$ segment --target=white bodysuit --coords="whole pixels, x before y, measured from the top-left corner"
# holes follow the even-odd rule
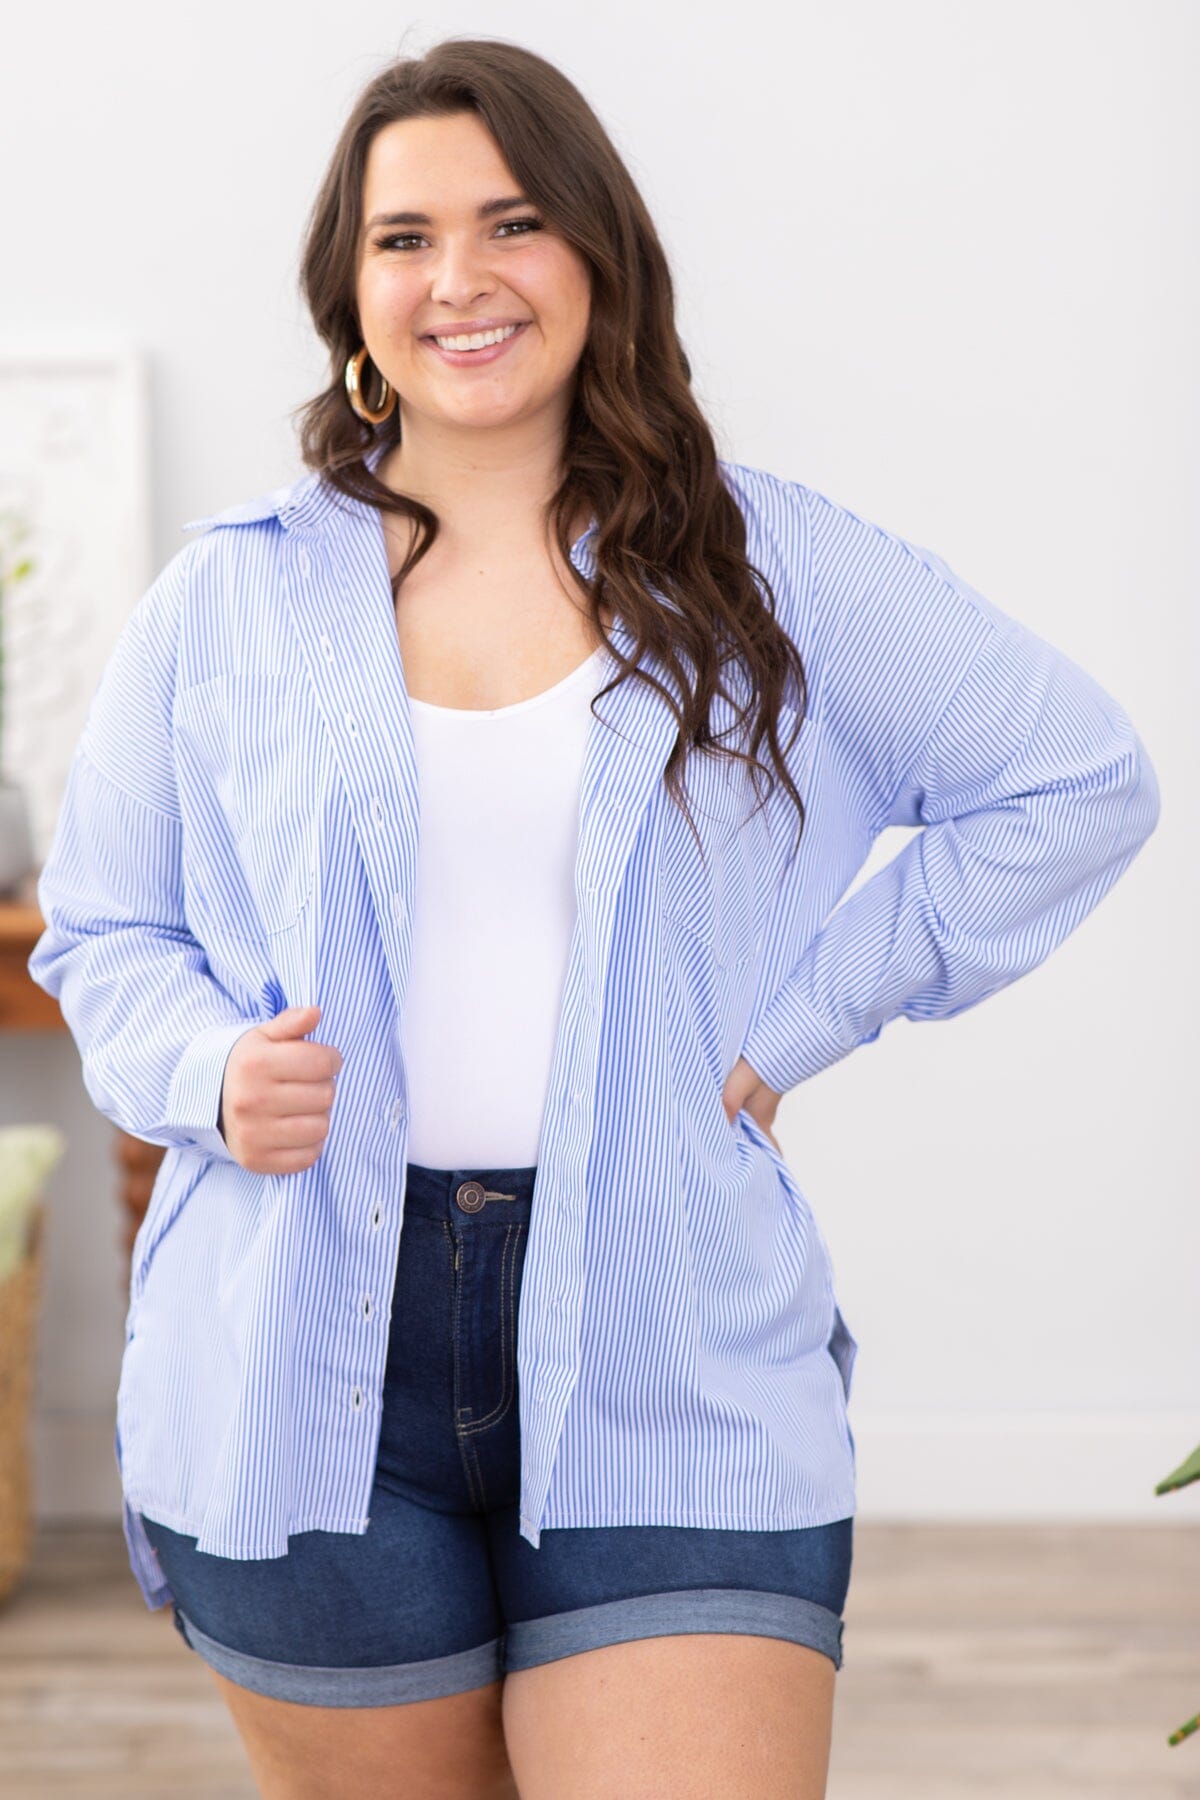
[[[420,796],[419,847],[411,972],[403,1009],[401,1041],[408,1078],[410,1119],[409,1161],[441,1169],[535,1166],[576,909],[574,886],[579,792],[593,697],[605,681],[603,645],[561,681],[525,701],[492,710],[453,709],[410,697]]]

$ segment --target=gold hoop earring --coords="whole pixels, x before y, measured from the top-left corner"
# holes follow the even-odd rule
[[[359,352],[348,360],[345,371],[345,386],[351,408],[360,419],[371,424],[379,424],[389,417],[395,406],[396,394],[380,372],[381,394],[379,408],[372,410],[367,403],[362,384],[363,365],[368,354],[365,344]]]

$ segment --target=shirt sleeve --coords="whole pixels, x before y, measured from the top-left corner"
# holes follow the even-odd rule
[[[748,1035],[741,1053],[760,1078],[781,1094],[871,1040],[895,1017],[918,1021],[953,1017],[1035,968],[1077,927],[1125,871],[1157,823],[1161,804],[1156,777],[1144,745],[1120,704],[1071,659],[968,587],[939,560],[818,499],[826,531],[816,533],[816,563],[825,558],[823,603],[836,623],[826,670],[826,752],[854,814],[851,834],[868,844],[883,826],[923,826],[895,858],[834,909],[804,947]]]
[[[74,754],[50,847],[35,890],[45,926],[27,962],[32,979],[57,1000],[81,1056],[84,1085],[98,1110],[126,1132],[151,1143],[197,1150],[222,1160],[235,1161],[217,1125],[224,1068],[233,1043],[259,1020],[246,1017],[209,970],[204,949],[187,928],[181,868],[182,825],[176,797],[164,661],[160,612],[177,599],[184,552],[171,561],[125,624],[96,690]]]

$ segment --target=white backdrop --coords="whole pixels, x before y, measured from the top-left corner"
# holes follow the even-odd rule
[[[1200,1439],[1200,1219],[1186,1109],[1195,1081],[1197,838],[1198,272],[1200,148],[1194,103],[1200,12],[1185,0],[1018,0],[965,7],[942,0],[778,7],[763,0],[727,8],[429,6],[415,19],[373,0],[250,6],[210,0],[200,15],[118,0],[111,7],[23,8],[6,26],[0,165],[5,241],[0,330],[109,328],[149,356],[154,568],[175,552],[183,522],[299,474],[290,414],[323,380],[323,359],[295,288],[302,225],[349,102],[382,61],[451,35],[500,35],[549,55],[580,84],[616,138],[658,221],[676,274],[681,329],[722,453],[799,480],[942,556],[976,588],[1076,659],[1126,706],[1153,759],[1164,799],[1159,829],[1100,909],[1040,969],[955,1021],[905,1023],[785,1097],[776,1130],[831,1244],[840,1303],[861,1344],[852,1397],[861,1516],[1142,1518],[1195,1524],[1195,1490],[1155,1499],[1152,1486]],[[70,1039],[0,1037],[0,1120],[53,1117],[72,1137],[54,1186],[34,1443],[40,1513],[117,1515],[112,1427],[124,1316],[110,1128],[89,1106]],[[858,879],[866,879],[910,834],[888,832]]]

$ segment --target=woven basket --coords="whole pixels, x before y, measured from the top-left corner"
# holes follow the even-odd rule
[[[24,1259],[0,1286],[0,1601],[6,1599],[23,1575],[29,1559],[33,1539],[32,1494],[29,1436],[41,1288],[45,1205],[40,1199],[31,1209],[29,1245]]]

